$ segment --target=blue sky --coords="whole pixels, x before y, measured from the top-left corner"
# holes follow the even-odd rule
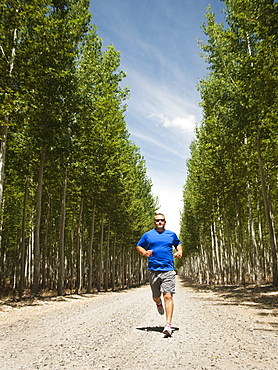
[[[159,211],[165,214],[167,221],[167,228],[179,234],[180,224],[180,213],[182,209],[182,192],[186,179],[186,161],[190,154],[189,146],[194,136],[195,125],[202,120],[202,112],[199,105],[200,97],[196,87],[200,78],[204,77],[206,73],[206,66],[199,54],[197,39],[205,39],[201,26],[205,20],[204,16],[206,7],[210,4],[218,22],[223,21],[223,14],[224,2],[217,0],[91,0],[90,10],[92,14],[92,23],[97,26],[97,33],[102,38],[104,49],[111,44],[121,53],[121,68],[127,75],[123,82],[123,86],[128,86],[130,90],[130,97],[127,102],[126,123],[132,141],[138,146],[146,162],[147,172],[153,183],[153,195],[158,196],[160,206]]]

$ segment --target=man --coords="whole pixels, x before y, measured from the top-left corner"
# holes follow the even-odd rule
[[[162,315],[165,313],[161,299],[161,293],[163,294],[166,316],[166,324],[163,333],[168,336],[172,336],[172,320],[174,307],[173,296],[175,292],[175,281],[174,258],[182,258],[182,247],[181,242],[174,232],[165,229],[166,221],[164,214],[159,213],[154,216],[154,222],[155,228],[145,233],[140,239],[136,248],[140,254],[148,258],[148,263],[149,277],[153,300],[156,302],[158,312]],[[173,255],[173,247],[175,247],[176,251]]]

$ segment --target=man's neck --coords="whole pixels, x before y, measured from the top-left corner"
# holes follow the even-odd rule
[[[160,233],[161,233],[166,229],[162,228],[156,228],[156,231]]]

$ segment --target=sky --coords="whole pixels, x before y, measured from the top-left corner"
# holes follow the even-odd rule
[[[204,40],[205,36],[201,27],[205,20],[204,16],[207,6],[210,4],[218,22],[223,21],[223,13],[224,3],[218,0],[90,0],[90,10],[92,14],[92,23],[97,26],[97,35],[102,38],[103,50],[109,45],[113,45],[121,56],[121,69],[128,75],[123,79],[122,86],[128,86],[130,90],[125,120],[132,141],[140,148],[140,152],[146,161],[147,175],[151,180],[153,185],[152,190],[153,195],[158,197],[160,208],[157,210],[165,215],[167,222],[166,228],[179,234],[180,228],[180,215],[183,207],[182,196],[187,174],[186,162],[190,155],[190,145],[195,135],[195,128],[202,119],[202,111],[200,105],[200,96],[196,87],[199,82],[207,73],[207,66],[199,54],[201,50],[198,44],[198,40]]]

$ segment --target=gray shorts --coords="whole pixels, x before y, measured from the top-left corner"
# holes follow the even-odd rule
[[[161,292],[166,293],[170,293],[174,294],[175,292],[175,279],[176,273],[173,269],[173,271],[153,271],[149,270],[149,280],[152,292],[153,297],[156,298],[160,297],[161,293]]]

